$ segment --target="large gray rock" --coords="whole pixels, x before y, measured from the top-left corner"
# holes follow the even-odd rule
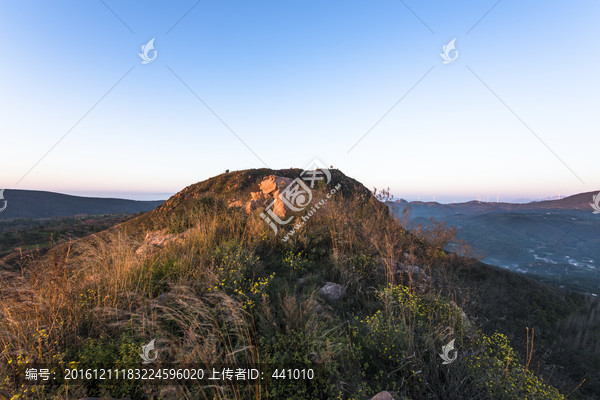
[[[332,301],[336,301],[343,297],[346,292],[346,286],[331,282],[325,282],[325,285],[319,290],[319,294],[327,300]]]
[[[370,400],[394,400],[392,396],[389,392],[385,391],[381,392],[372,397]]]

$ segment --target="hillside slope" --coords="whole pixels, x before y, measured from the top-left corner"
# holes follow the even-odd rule
[[[268,187],[302,177],[302,170],[255,170],[230,172],[190,186],[153,211],[95,235],[53,248],[43,257],[22,260],[13,270],[3,270],[0,302],[1,386],[10,392],[46,398],[108,395],[135,399],[158,398],[368,399],[385,389],[397,399],[560,399],[586,379],[571,397],[592,398],[597,394],[600,345],[597,302],[442,250],[439,241],[428,242],[402,229],[384,204],[378,201],[362,184],[333,169],[330,182],[317,182],[309,195],[294,200],[296,206],[310,198],[310,204],[295,213],[278,215],[279,219],[296,218],[276,231],[265,220],[266,208],[285,187]],[[59,374],[65,368],[140,368],[142,347],[154,338],[158,357],[150,368],[219,367],[254,367],[265,373],[265,379],[238,381],[210,381],[166,379],[164,383],[151,385],[137,379],[66,381]],[[55,366],[60,378],[51,386],[24,389],[22,371],[34,362]],[[442,364],[442,347],[452,343],[459,352],[446,351],[450,364]],[[528,353],[527,326],[535,336],[533,353]],[[298,379],[286,378],[287,370],[298,371]],[[313,370],[313,378],[301,376]]]

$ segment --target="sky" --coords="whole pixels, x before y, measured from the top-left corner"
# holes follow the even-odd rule
[[[165,198],[191,184],[224,172],[252,168],[304,168],[315,159],[339,169],[370,188],[389,188],[398,198],[442,201],[534,199],[600,190],[600,80],[597,73],[600,62],[600,3],[595,1],[533,1],[497,0],[470,2],[397,0],[259,1],[215,0],[165,1],[0,1],[0,188],[48,190],[71,194],[136,198]],[[154,39],[154,49],[146,54],[152,61],[143,65],[141,46]],[[448,52],[446,65],[440,53],[454,37],[456,49]]]

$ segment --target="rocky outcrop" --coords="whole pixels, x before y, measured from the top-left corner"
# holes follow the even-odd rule
[[[274,198],[278,196],[283,189],[290,183],[292,182],[292,179],[285,177],[277,176],[273,175],[269,175],[263,179],[263,180],[259,185],[260,190],[264,194],[271,194]]]
[[[273,175],[265,176],[259,185],[260,192],[251,192],[251,197],[249,201],[245,202],[238,200],[229,203],[229,207],[238,207],[243,209],[247,214],[258,208],[263,208],[269,206],[273,201],[273,211],[278,217],[283,218],[286,216],[286,211],[285,206],[279,197],[280,193],[292,182],[291,178],[284,177]]]

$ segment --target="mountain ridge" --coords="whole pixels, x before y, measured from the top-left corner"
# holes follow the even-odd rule
[[[80,214],[92,215],[105,214],[119,214],[123,213],[132,214],[151,210],[165,202],[160,200],[154,201],[131,200],[125,199],[76,196],[56,192],[14,189],[4,189],[4,198],[7,202],[7,207],[0,215],[0,220],[23,218],[46,218],[74,216]]]
[[[402,199],[388,202],[393,205],[408,207],[414,216],[420,216],[425,213],[425,210],[433,210],[426,213],[431,216],[447,216],[455,214],[463,214],[467,215],[498,212],[513,212],[536,211],[552,210],[587,211],[593,211],[590,205],[593,201],[593,196],[600,191],[593,191],[575,194],[558,200],[550,200],[534,201],[526,203],[488,202],[484,202],[473,200],[465,202],[453,203],[447,203],[416,201],[409,201]]]

